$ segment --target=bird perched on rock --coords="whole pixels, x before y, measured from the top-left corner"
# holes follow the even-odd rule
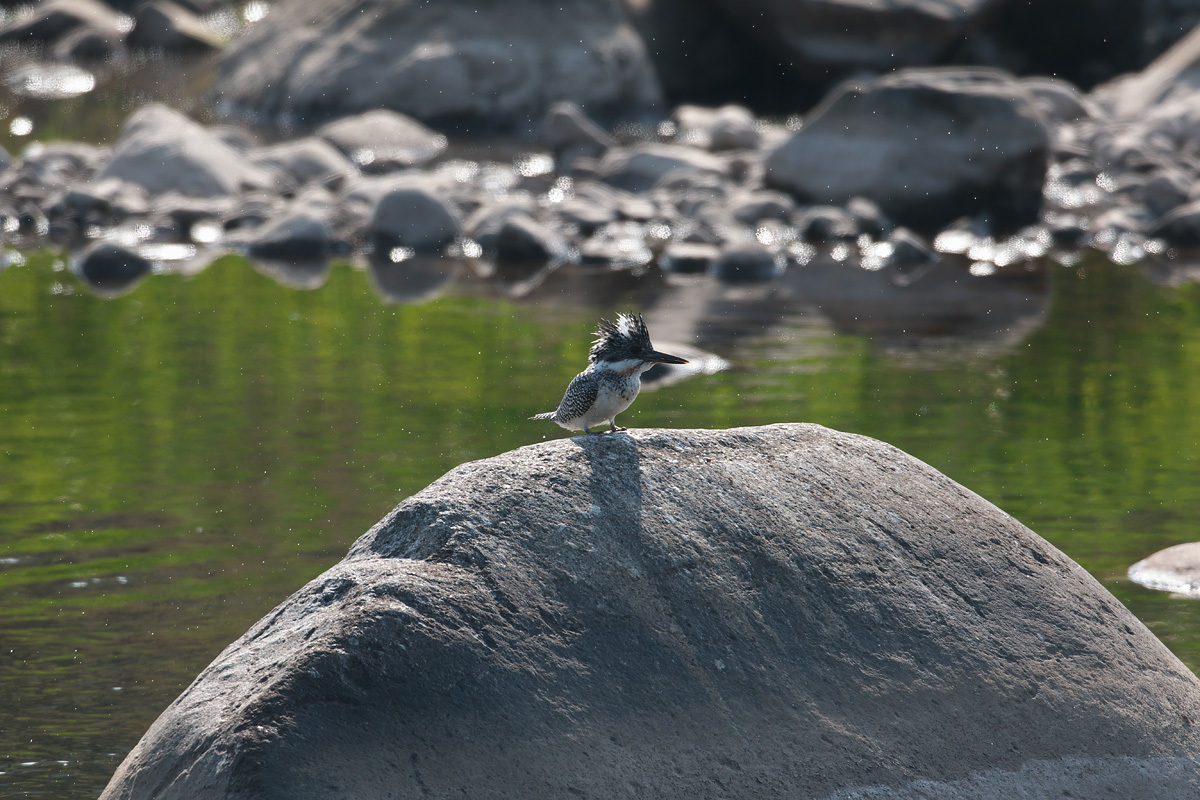
[[[619,314],[615,323],[602,319],[596,332],[597,337],[590,350],[588,367],[571,381],[557,410],[536,415],[529,419],[548,419],[569,430],[581,430],[592,435],[591,427],[607,422],[612,432],[623,430],[615,425],[615,417],[630,406],[640,391],[640,375],[657,363],[686,364],[686,359],[654,351],[645,322],[639,314]]]

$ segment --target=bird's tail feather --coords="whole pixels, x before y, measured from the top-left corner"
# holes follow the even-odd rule
[[[539,413],[527,419],[534,420],[542,420],[551,419],[555,416],[556,412]]]

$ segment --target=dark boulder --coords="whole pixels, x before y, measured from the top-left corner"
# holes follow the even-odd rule
[[[718,258],[709,265],[708,273],[719,280],[728,283],[755,283],[768,281],[783,273],[786,261],[782,256],[755,242],[753,243],[732,245],[721,252]]]
[[[1192,247],[1200,246],[1200,198],[1177,207],[1152,226],[1149,232],[1151,236],[1162,238],[1177,246]]]
[[[940,0],[909,0],[892,3],[862,2],[858,0],[715,0],[727,12],[732,23],[748,32],[764,48],[773,51],[802,72],[835,78],[862,71],[886,71],[904,67],[942,63],[983,11],[996,4],[995,0],[961,0],[951,3]]]
[[[117,770],[102,800],[257,798],[401,797],[982,798],[1092,796],[1191,800],[1200,763],[1200,681],[1088,573],[1019,522],[925,464],[881,442],[809,424],[718,431],[660,430],[559,439],[461,466],[402,503],[355,544],[345,559],[282,603],[216,659],[158,719]]]
[[[334,251],[335,237],[331,223],[331,211],[327,205],[310,200],[301,200],[293,204],[277,217],[261,225],[247,230],[239,237],[231,237],[229,243],[243,243],[252,257],[271,259],[300,259],[313,261],[322,259]]]
[[[526,0],[431,3],[414,0],[280,0],[268,15],[225,51],[214,90],[226,102],[273,118],[282,115],[311,119],[334,117],[384,107],[427,121],[445,121],[476,128],[532,129],[553,102],[570,99],[594,115],[642,114],[659,104],[660,89],[642,43],[613,0],[580,0],[565,4]]]
[[[906,70],[874,80],[845,84],[807,118],[803,127],[767,157],[765,182],[809,202],[841,204],[855,196],[869,198],[898,223],[933,231],[962,215],[988,211],[999,229],[1015,229],[1038,220],[1050,147],[1050,130],[1032,98],[1013,78],[992,69]]]
[[[503,220],[484,252],[499,262],[532,262],[543,263],[565,259],[567,255],[567,246],[565,240],[550,227],[525,214],[514,214]]]
[[[369,223],[369,231],[386,247],[397,246],[410,248],[419,253],[435,252],[451,242],[458,235],[461,225],[458,212],[431,187],[416,181],[409,185],[398,185],[385,192],[375,204]]]

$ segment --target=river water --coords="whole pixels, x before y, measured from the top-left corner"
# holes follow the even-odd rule
[[[394,505],[453,466],[566,433],[527,416],[555,407],[568,380],[583,366],[596,319],[621,309],[645,310],[658,349],[690,344],[724,359],[728,368],[646,392],[620,420],[628,426],[719,427],[809,421],[886,440],[929,463],[1018,518],[1082,564],[1193,669],[1200,668],[1200,603],[1142,590],[1124,577],[1129,564],[1167,545],[1200,539],[1200,285],[1172,285],[1158,273],[1089,256],[1070,268],[1048,263],[1032,275],[984,279],[948,268],[906,288],[883,284],[856,266],[814,263],[766,286],[724,287],[704,277],[672,280],[565,269],[531,289],[484,280],[451,263],[408,295],[385,275],[344,263],[289,276],[228,256],[194,276],[156,275],[116,298],[90,293],[56,254],[42,252],[0,272],[0,698],[0,797],[94,797],[149,724],[217,653],[290,593],[340,559],[352,542]]]

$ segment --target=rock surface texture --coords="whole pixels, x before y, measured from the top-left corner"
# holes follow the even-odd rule
[[[1087,573],[1014,519],[921,462],[883,443],[809,424],[719,431],[657,430],[551,441],[458,467],[400,505],[358,541],[344,560],[289,598],[231,646],[167,709],[117,771],[102,798],[148,798],[649,797],[1047,797],[1066,787],[1103,786],[1119,797],[1195,798],[1200,749],[1200,681]]]
[[[571,99],[593,114],[637,113],[658,105],[662,93],[643,44],[612,0],[591,0],[564,5],[543,0],[473,0],[459,3],[371,0],[284,0],[260,23],[228,49],[222,62],[215,90],[224,100],[267,116],[292,115],[313,120],[383,107],[427,121],[442,120],[471,126],[532,129],[552,102]]]

